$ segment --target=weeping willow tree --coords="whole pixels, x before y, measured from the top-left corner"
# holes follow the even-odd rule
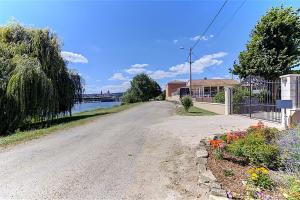
[[[61,55],[61,42],[56,35],[48,29],[38,29],[25,27],[16,23],[12,23],[8,25],[0,27],[0,114],[0,135],[13,131],[23,124],[34,121],[48,121],[61,114],[71,113],[71,109],[76,101],[81,101],[83,90],[83,80],[76,71],[69,71]]]

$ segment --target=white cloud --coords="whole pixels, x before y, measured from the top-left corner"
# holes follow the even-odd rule
[[[132,75],[143,72],[147,73],[150,77],[157,80],[167,78],[172,78],[189,73],[189,63],[185,62],[187,63],[183,63],[172,66],[167,70],[147,70],[144,68],[150,65],[146,64],[136,64],[131,66],[125,70],[128,73]],[[222,64],[223,62],[222,58],[228,54],[225,52],[217,52],[217,53],[205,55],[198,59],[193,62],[192,67],[192,72],[195,73],[202,73],[206,68],[214,66],[218,66]],[[129,78],[124,76],[122,73],[116,73],[109,79],[112,80],[122,80],[126,82],[127,81],[128,83]],[[115,88],[122,88],[125,86],[123,85],[109,85],[110,87]]]
[[[228,54],[225,52],[218,52],[218,53],[206,55],[203,56],[197,60],[192,64],[192,72],[195,73],[201,73],[207,68],[213,66],[220,65],[224,62],[219,58],[222,58]],[[170,69],[166,71],[160,70],[146,72],[154,79],[159,79],[175,77],[179,75],[181,75],[189,73],[189,63],[185,62],[187,63],[178,64],[169,68]]]
[[[174,42],[172,43],[177,44],[178,42],[178,40],[176,39],[172,41]]]
[[[114,73],[110,79],[108,80],[119,80],[123,81],[128,80],[128,77],[126,77],[121,73]]]
[[[132,65],[127,69],[125,71],[130,74],[136,74],[141,73],[146,71],[145,67],[150,66],[147,64],[135,64],[133,65]]]
[[[214,37],[214,35],[210,34],[212,35],[206,36],[204,36],[198,35],[194,37],[190,38],[190,40],[195,41],[202,40],[203,41],[207,41],[209,39]]]
[[[206,68],[215,65],[219,65],[223,63],[223,60],[218,59],[221,58],[227,55],[227,53],[225,52],[218,52],[218,53],[207,55],[205,55],[200,58],[193,63],[192,68],[193,73],[201,73]],[[186,62],[186,63],[176,65],[169,68],[170,71],[177,74],[182,74],[189,73],[189,63]]]
[[[175,74],[169,71],[157,70],[155,71],[150,71],[146,73],[152,78],[155,79],[160,79],[174,77],[175,75]]]
[[[87,57],[86,59],[83,55],[74,53],[72,52],[62,51],[61,54],[64,59],[65,60],[72,63],[88,63]]]
[[[121,84],[115,85],[106,85],[101,87],[99,91],[108,91],[108,89],[111,93],[120,92],[125,92],[130,86],[130,81],[125,81]]]
[[[132,68],[143,68],[149,66],[149,64],[135,64],[130,67]]]

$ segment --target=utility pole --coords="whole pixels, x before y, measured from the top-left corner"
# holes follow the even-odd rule
[[[190,48],[189,51],[189,58],[190,70],[190,74],[189,78],[190,80],[189,79],[190,83],[190,89],[189,87],[190,93],[191,98],[192,96],[192,48]]]

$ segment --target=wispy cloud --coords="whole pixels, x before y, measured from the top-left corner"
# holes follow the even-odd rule
[[[178,40],[176,39],[172,41],[174,42],[172,43],[177,44],[178,42]]]
[[[110,79],[108,80],[119,80],[124,81],[129,79],[130,78],[126,77],[121,73],[114,73]]]
[[[74,53],[72,52],[62,51],[61,54],[64,59],[69,62],[74,63],[88,63],[88,59],[82,55],[80,54]]]
[[[149,66],[149,64],[136,64],[132,65],[124,71],[128,72],[126,73],[132,74],[136,74],[141,73],[146,71],[145,67]]]
[[[112,93],[119,92],[123,92],[127,90],[130,86],[130,81],[124,81],[124,82],[120,84],[110,85],[105,85],[99,88],[100,90],[98,91],[108,91],[108,90]]]
[[[204,41],[210,40],[209,39],[214,37],[214,35],[204,36],[199,35],[195,36],[191,38],[190,39],[190,40],[195,41],[201,40]]]
[[[131,66],[125,70],[128,74],[126,77],[123,73],[117,73],[113,74],[109,80],[115,80],[124,81],[120,84],[110,85],[106,85],[100,88],[97,88],[97,91],[105,91],[109,90],[112,92],[122,92],[127,90],[130,86],[130,80],[134,74],[143,72],[148,74],[152,78],[156,80],[167,78],[176,78],[189,73],[189,63],[186,62],[169,67],[167,70],[147,70],[148,64],[135,64]],[[201,73],[207,68],[221,65],[223,62],[223,58],[228,54],[225,52],[217,52],[217,53],[205,55],[194,61],[192,68],[193,73]],[[220,78],[219,76],[214,78]]]
[[[207,68],[212,66],[221,65],[223,62],[222,58],[228,54],[225,52],[219,52],[213,54],[205,55],[193,62],[192,69],[193,73],[201,73]],[[175,77],[181,75],[189,73],[189,63],[185,62],[187,63],[178,64],[170,67],[167,71],[159,70],[148,73],[153,79],[159,79]]]

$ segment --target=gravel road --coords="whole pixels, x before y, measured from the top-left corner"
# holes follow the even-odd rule
[[[168,174],[167,169],[163,171],[161,162],[168,158],[168,148],[175,143],[164,138],[159,138],[159,135],[154,136],[149,127],[172,115],[174,105],[166,102],[149,102],[116,114],[99,118],[84,125],[58,132],[39,139],[5,149],[0,150],[0,199],[144,199],[164,199],[173,194],[166,186],[170,180],[162,171]],[[155,151],[153,155],[148,151]],[[154,145],[166,145],[160,147]],[[148,181],[149,185],[145,185]]]
[[[166,102],[148,102],[122,112],[98,118],[81,126],[60,131],[44,137],[4,149],[0,149],[0,199],[129,199],[206,199],[206,188],[200,188],[197,184],[197,172],[194,155],[196,147],[201,138],[208,136],[212,133],[219,133],[233,129],[245,128],[256,121],[234,116],[220,116],[187,117],[174,115],[174,104]]]

